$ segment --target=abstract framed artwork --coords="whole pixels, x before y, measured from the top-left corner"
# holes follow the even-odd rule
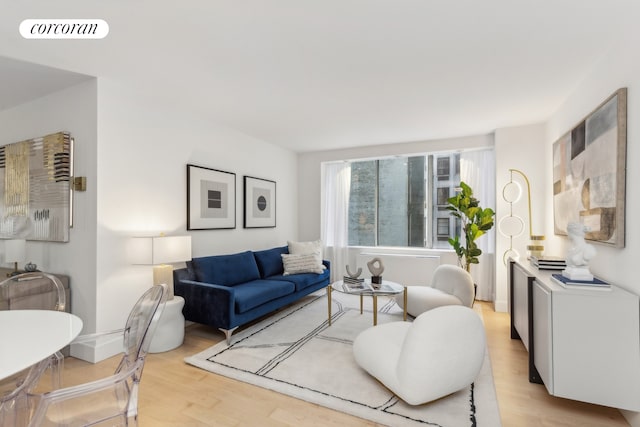
[[[554,212],[554,233],[560,235],[567,235],[567,225],[572,222],[579,222],[587,227],[586,239],[621,248],[625,246],[626,137],[627,99],[627,88],[620,88],[576,126],[553,144],[553,190]]]
[[[244,228],[267,228],[276,226],[276,183],[272,181],[248,176],[244,176]]]
[[[32,241],[68,242],[72,223],[72,206],[73,190],[70,183],[73,178],[73,139],[69,132],[58,132],[52,134],[5,145],[0,147],[0,238],[5,239],[19,238]]]
[[[230,229],[236,228],[236,177],[234,173],[198,166],[191,164],[187,164],[187,230]]]

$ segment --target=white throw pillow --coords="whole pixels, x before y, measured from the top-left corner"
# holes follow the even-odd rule
[[[283,275],[299,274],[304,273],[314,273],[321,274],[324,270],[317,264],[316,254],[281,254],[283,262],[284,271]]]
[[[317,262],[319,266],[323,271],[327,267],[322,264],[323,257],[322,254],[322,250],[323,246],[321,240],[316,240],[314,241],[298,242],[292,241],[288,241],[288,246],[289,254],[299,255],[306,254],[315,254]]]

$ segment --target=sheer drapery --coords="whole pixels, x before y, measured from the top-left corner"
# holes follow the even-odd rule
[[[348,224],[349,200],[351,177],[351,166],[347,161],[337,163],[324,163],[324,191],[321,238],[325,246],[325,257],[331,261],[331,275],[333,281],[341,279],[346,271],[345,269],[348,262]]]
[[[479,201],[481,207],[495,209],[496,205],[495,184],[495,156],[493,150],[464,151],[460,157],[460,178],[472,188],[474,195]],[[477,240],[478,247],[483,251],[479,259],[480,264],[471,264],[471,274],[477,286],[477,300],[494,301],[495,296],[495,227]]]

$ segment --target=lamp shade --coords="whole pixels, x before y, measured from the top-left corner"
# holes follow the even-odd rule
[[[132,239],[131,254],[132,264],[153,265],[153,284],[167,284],[167,299],[172,300],[174,295],[173,282],[173,268],[169,264],[191,260],[191,236],[159,236],[157,237],[136,237]]]
[[[176,263],[186,261],[191,259],[191,236],[159,236],[157,237],[134,237],[132,244],[132,264],[152,265]]]
[[[5,241],[5,263],[14,263],[21,262],[25,261],[26,257],[26,240],[22,239],[10,239]]]

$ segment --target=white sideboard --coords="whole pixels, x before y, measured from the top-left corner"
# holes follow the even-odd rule
[[[522,339],[529,353],[529,381],[543,383],[551,395],[634,411],[640,411],[640,297],[614,285],[608,290],[586,290],[566,289],[551,278],[551,274],[559,271],[539,270],[528,263],[509,260],[509,295],[511,319],[511,338]]]

